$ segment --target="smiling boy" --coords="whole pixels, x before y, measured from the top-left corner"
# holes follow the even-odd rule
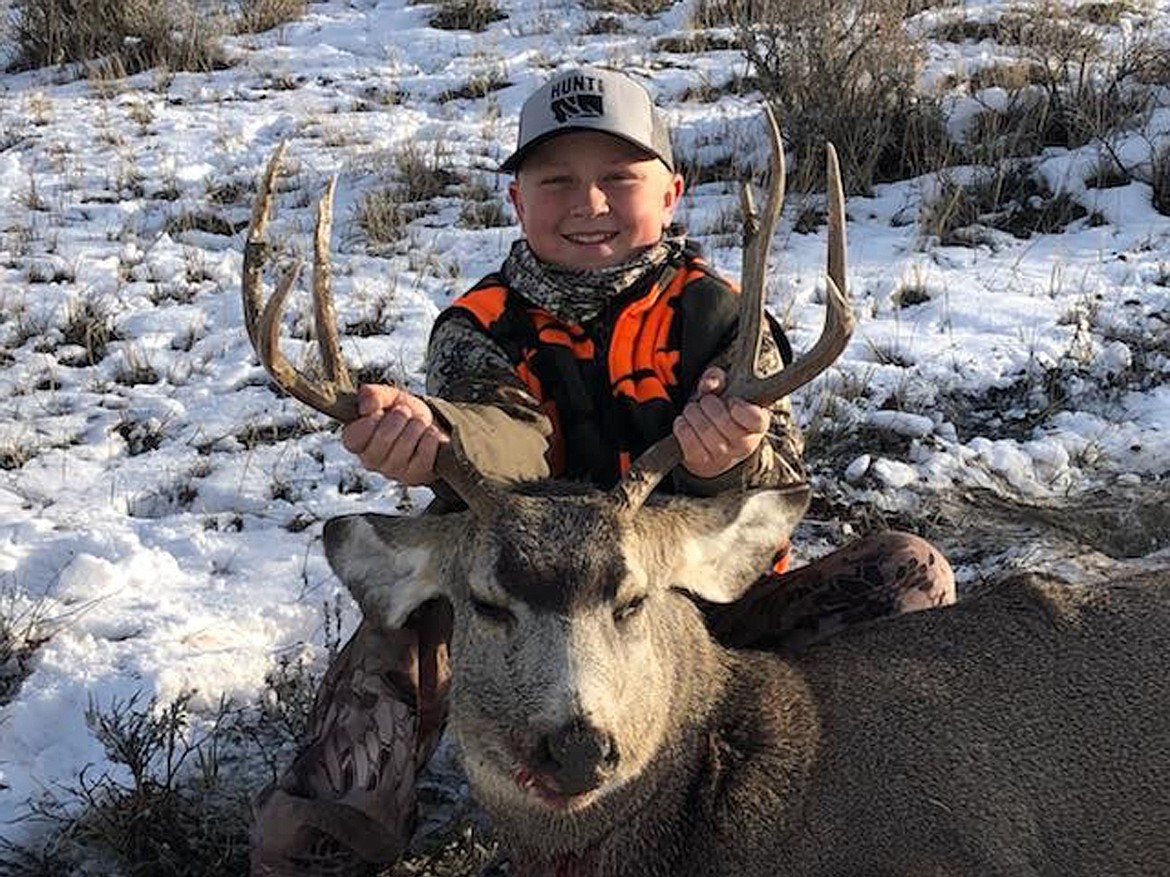
[[[500,168],[515,175],[507,192],[524,231],[499,273],[483,282],[437,322],[431,341],[427,368],[430,403],[401,389],[384,386],[363,387],[359,404],[364,417],[344,430],[344,444],[367,468],[406,485],[431,483],[436,448],[449,437],[448,424],[458,425],[465,444],[475,446],[482,428],[474,416],[434,401],[499,402],[501,389],[528,393],[528,407],[538,410],[548,393],[533,392],[538,382],[567,397],[578,377],[551,366],[555,353],[536,357],[548,373],[542,381],[518,381],[516,348],[524,339],[504,336],[485,323],[485,285],[508,290],[504,295],[536,306],[578,336],[576,354],[588,343],[610,348],[616,323],[612,311],[618,304],[660,293],[668,284],[661,275],[682,268],[695,276],[681,303],[687,312],[673,329],[681,338],[679,374],[663,376],[673,391],[670,421],[644,428],[638,452],[672,429],[682,445],[684,474],[704,481],[722,476],[760,449],[772,419],[768,411],[739,399],[722,400],[723,372],[715,367],[699,372],[726,347],[734,328],[736,309],[732,287],[712,273],[684,238],[668,234],[685,183],[675,169],[668,130],[645,90],[631,79],[610,71],[571,71],[550,81],[527,100],[521,116],[518,148]],[[583,418],[601,419],[611,434],[630,417],[591,409],[555,412],[552,442],[545,455],[570,465],[551,474],[586,475],[603,486],[615,479],[622,465],[585,465],[608,439]],[[783,404],[776,408],[781,483],[800,479],[800,441]],[[529,471],[531,441],[518,441],[521,452],[514,464],[489,459],[486,471],[498,477],[543,477],[548,471]],[[623,376],[579,367],[583,393],[590,397],[619,384]],[[728,485],[692,482],[688,492],[713,493]],[[472,315],[475,328],[451,325],[463,309]],[[558,407],[581,409],[583,400],[557,399]],[[565,443],[560,427],[590,440]],[[493,421],[491,431],[501,447],[511,443],[499,436],[500,423]],[[509,408],[516,396],[504,393]],[[599,407],[615,407],[607,398]]]
[[[521,112],[517,149],[500,167],[515,176],[507,189],[523,231],[498,272],[484,278],[438,317],[428,346],[426,397],[384,384],[359,388],[359,419],[344,428],[343,443],[367,469],[404,484],[433,484],[438,512],[448,506],[442,483],[433,483],[435,455],[454,427],[478,471],[500,481],[561,476],[608,488],[637,455],[670,431],[680,442],[684,462],[659,489],[695,495],[790,484],[804,479],[803,442],[785,399],[768,409],[720,394],[726,377],[721,369],[736,334],[737,290],[707,265],[695,244],[672,227],[685,182],[676,170],[667,126],[644,89],[624,74],[603,70],[573,70],[558,74],[528,98]],[[252,875],[371,874],[400,855],[413,833],[415,777],[437,744],[445,716],[450,608],[435,603],[420,610],[397,635],[386,635],[363,623],[325,676],[315,706],[311,741],[282,778],[258,802],[252,852]],[[850,623],[954,601],[954,579],[942,554],[920,538],[882,532],[787,573],[787,546],[783,546],[775,569],[744,585],[744,596],[711,617],[712,628],[727,643],[744,646],[795,648]],[[774,368],[792,359],[788,341],[776,324],[762,354]]]

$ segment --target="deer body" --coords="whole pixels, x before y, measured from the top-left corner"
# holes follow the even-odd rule
[[[1131,587],[1078,588],[1019,579],[963,604],[858,627],[793,656],[724,649],[713,641],[690,594],[713,598],[767,558],[767,523],[796,521],[807,497],[787,491],[734,500],[677,500],[625,521],[598,498],[525,498],[496,523],[359,517],[330,522],[325,535],[330,561],[371,618],[393,625],[422,601],[443,594],[456,605],[451,722],[474,791],[526,875],[806,875],[810,877],[1164,875],[1170,859],[1170,649],[1170,578]],[[635,616],[622,615],[640,597]]]

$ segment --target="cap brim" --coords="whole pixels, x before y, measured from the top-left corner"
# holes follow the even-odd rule
[[[662,156],[647,147],[642,143],[614,132],[586,125],[578,125],[559,128],[534,138],[513,153],[498,166],[500,171],[514,174],[533,150],[542,144],[563,134],[582,131],[594,131],[606,134],[629,143],[645,153],[649,157],[659,159],[673,173],[674,169],[671,163]]]

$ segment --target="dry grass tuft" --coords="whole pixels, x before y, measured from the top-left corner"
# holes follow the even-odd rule
[[[508,18],[494,0],[439,0],[436,10],[429,23],[432,27],[445,30],[467,30],[475,32],[483,32],[490,24]]]
[[[235,30],[239,33],[251,33],[262,32],[296,20],[304,16],[308,7],[308,0],[237,0],[238,8],[235,23]]]
[[[10,30],[17,52],[13,68],[17,70],[72,63],[81,64],[90,79],[102,86],[147,69],[206,71],[228,66],[219,41],[228,34],[266,31],[304,16],[308,0],[172,0],[12,0],[8,13]]]

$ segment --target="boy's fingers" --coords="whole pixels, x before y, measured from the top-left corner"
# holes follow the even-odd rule
[[[750,433],[762,433],[766,432],[770,422],[770,414],[766,409],[739,398],[728,399],[728,408],[730,415],[741,428]]]
[[[383,413],[365,448],[359,456],[365,467],[389,477],[395,476],[386,471],[388,458],[408,420],[402,412],[393,409]]]
[[[384,463],[383,474],[398,480],[403,480],[414,464],[414,460],[420,440],[427,431],[429,427],[419,419],[410,419],[405,422],[392,445],[389,449]]]
[[[364,416],[353,422],[346,425],[342,431],[342,443],[347,451],[359,455],[364,452],[381,418],[381,414],[377,413],[372,416]]]
[[[709,443],[725,443],[737,441],[742,435],[743,429],[732,416],[725,401],[717,396],[709,395],[702,397],[693,404],[697,408],[698,416],[693,422],[705,439],[709,438]]]
[[[358,410],[360,415],[369,416],[381,409],[389,407],[395,403],[403,392],[396,387],[382,384],[364,384],[358,388]]]
[[[678,417],[673,424],[673,432],[680,445],[685,465],[690,469],[709,464],[710,460],[707,450],[694,428],[684,418]]]
[[[443,442],[443,438],[437,430],[428,429],[420,439],[410,463],[404,475],[404,483],[414,486],[431,483],[434,479],[434,467],[438,449]]]

